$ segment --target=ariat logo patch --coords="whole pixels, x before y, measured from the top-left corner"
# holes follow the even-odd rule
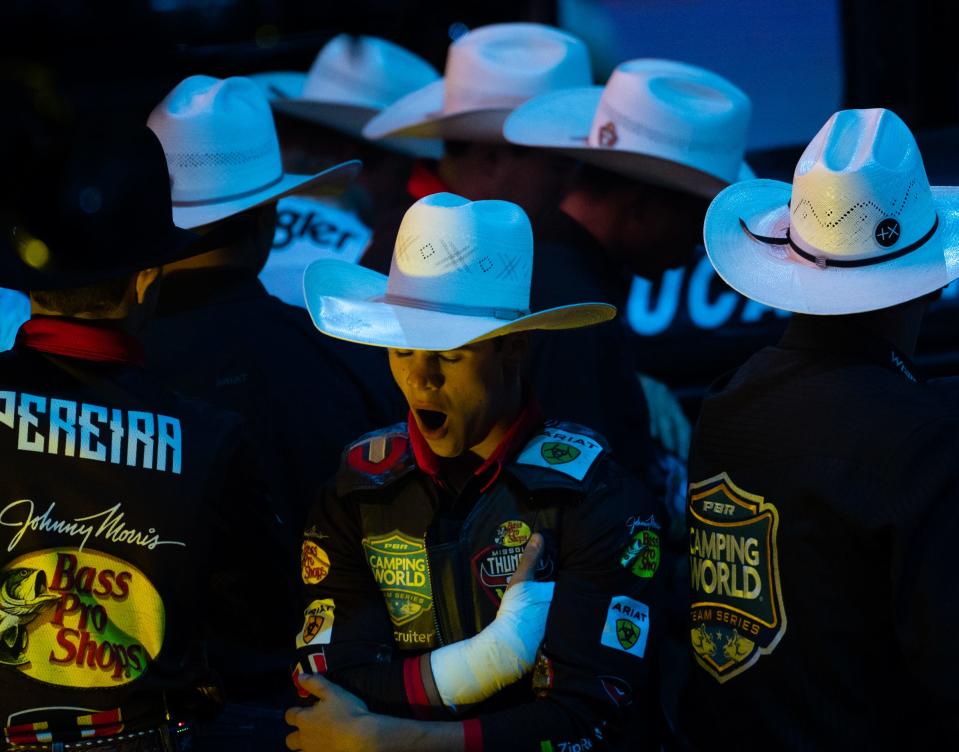
[[[780,583],[778,553],[778,511],[772,504],[735,486],[726,473],[707,480],[691,484],[688,505],[690,524],[690,546],[689,551],[693,600],[691,607],[691,643],[698,664],[721,683],[747,670],[775,649],[787,628]]]
[[[601,645],[625,652],[640,658],[644,658],[649,629],[649,609],[647,605],[625,596],[615,596],[611,600],[607,613],[607,617],[601,637]]]
[[[323,645],[331,643],[335,612],[335,602],[331,599],[313,600],[304,611],[304,622],[303,627],[296,639],[296,646],[300,648],[309,645]]]
[[[583,479],[603,450],[601,445],[586,435],[563,431],[552,427],[546,427],[542,433],[529,442],[517,459],[517,464],[545,467],[554,469],[578,480]]]
[[[411,537],[397,531],[388,534],[365,538],[362,543],[371,572],[384,597],[393,626],[399,627],[413,621],[432,607],[432,595],[428,569],[427,554],[424,540]]]

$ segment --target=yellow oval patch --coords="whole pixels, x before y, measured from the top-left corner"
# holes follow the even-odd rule
[[[330,559],[325,550],[311,540],[307,540],[302,543],[301,556],[301,574],[303,582],[308,585],[321,583],[327,576],[330,568]]]
[[[149,662],[159,654],[165,634],[165,609],[158,591],[140,570],[122,559],[91,549],[66,548],[44,550],[23,555],[6,565],[0,573],[0,625],[4,626],[0,646],[0,661],[16,666],[27,675],[45,683],[78,688],[114,687],[132,682],[144,673]]]

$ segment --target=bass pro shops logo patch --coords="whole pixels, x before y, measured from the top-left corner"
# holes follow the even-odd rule
[[[778,558],[778,536],[779,518],[777,509],[762,498],[739,488],[723,473],[704,481],[690,484],[688,507],[690,526],[689,554],[692,594],[690,617],[690,640],[698,665],[721,683],[749,669],[763,656],[773,652],[786,631],[786,615],[783,607]]]

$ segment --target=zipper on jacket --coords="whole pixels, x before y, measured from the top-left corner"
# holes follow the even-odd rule
[[[432,608],[434,628],[440,646],[444,646],[445,642],[442,635],[438,617],[439,601],[435,595],[434,583],[430,564],[429,549],[427,542],[428,534],[424,538],[424,543],[426,567],[432,601]]]

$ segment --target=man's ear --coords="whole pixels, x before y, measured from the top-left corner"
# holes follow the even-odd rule
[[[503,347],[504,359],[512,365],[518,366],[522,366],[531,348],[531,332],[525,331],[507,335],[504,339]]]
[[[135,287],[136,303],[142,305],[145,301],[150,289],[152,285],[156,283],[161,274],[161,267],[153,267],[140,271],[137,275],[135,281]]]

